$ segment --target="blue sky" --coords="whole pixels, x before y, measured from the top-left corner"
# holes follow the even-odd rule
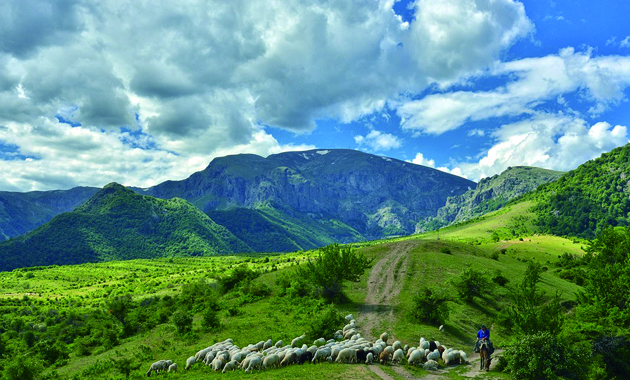
[[[136,186],[150,186],[169,179],[182,179],[203,168],[216,156],[249,152],[264,156],[282,151],[321,148],[349,148],[410,161],[476,180],[499,173],[509,166],[530,165],[565,171],[628,142],[630,67],[630,27],[625,18],[630,12],[630,3],[623,1],[402,0],[270,1],[255,0],[130,3],[122,0],[88,1],[11,0],[0,3],[0,172],[0,190],[20,191],[64,189],[76,186],[101,186],[113,181]]]

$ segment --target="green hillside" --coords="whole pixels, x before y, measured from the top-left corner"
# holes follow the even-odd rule
[[[475,189],[469,190],[463,194],[447,198],[446,205],[437,210],[437,215],[420,222],[416,227],[417,232],[427,231],[453,224],[463,222],[499,209],[507,204],[512,200],[532,191],[542,185],[556,180],[565,173],[540,168],[521,166],[510,167],[500,174],[485,178],[480,181]]]
[[[117,184],[109,184],[74,211],[58,215],[45,225],[24,236],[0,243],[1,270],[10,270],[17,267],[47,265],[55,264],[59,265],[140,258],[194,256],[253,251],[249,247],[224,228],[215,223],[201,211],[182,199],[163,200],[137,194]]]
[[[628,226],[630,219],[630,144],[604,154],[599,158],[587,162],[566,174],[557,181],[543,186],[536,192],[528,197],[535,200],[539,203],[535,210],[538,217],[538,224],[544,232],[559,235],[569,235],[589,238],[593,238],[607,226]]]

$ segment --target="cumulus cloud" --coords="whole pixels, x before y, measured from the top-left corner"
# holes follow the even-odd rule
[[[366,148],[372,151],[384,151],[394,149],[400,147],[402,143],[400,139],[396,136],[388,133],[384,133],[376,130],[371,130],[366,136],[358,135],[354,136],[355,142],[358,144],[359,148]]]
[[[123,0],[88,2],[77,0],[5,0],[0,6],[0,124],[19,132],[20,138],[2,135],[0,143],[17,145],[18,149],[39,158],[30,162],[11,162],[9,186],[36,189],[77,184],[100,185],[110,173],[113,180],[141,186],[151,181],[144,177],[163,178],[198,166],[197,160],[209,161],[216,153],[245,149],[270,153],[282,148],[269,131],[280,128],[302,133],[314,129],[318,118],[351,122],[420,92],[434,82],[442,86],[457,82],[485,68],[497,59],[502,52],[534,29],[520,2],[510,0],[414,1],[415,22],[407,23],[391,9],[395,0],[318,2],[245,0],[226,1],[130,2]],[[370,150],[387,150],[401,146],[399,137],[374,130],[356,142]],[[130,144],[125,131],[141,130],[151,144]],[[92,153],[109,159],[86,165],[87,171],[74,164]],[[56,178],[44,168],[56,165],[73,175]],[[67,123],[57,123],[54,116],[71,108],[64,118]],[[152,161],[154,165],[134,166],[134,162]],[[49,145],[38,148],[27,140]],[[109,151],[103,144],[104,140],[113,144]],[[82,134],[78,142],[72,136]],[[112,174],[123,169],[126,174]]]
[[[422,99],[408,102],[397,108],[397,112],[402,119],[401,124],[404,129],[420,133],[439,134],[458,128],[466,122],[483,120],[495,117],[533,114],[538,106],[549,100],[564,101],[560,95],[579,91],[583,100],[593,103],[589,113],[597,114],[624,99],[624,91],[630,84],[630,57],[620,56],[592,57],[592,51],[577,52],[572,48],[564,48],[557,54],[544,57],[525,59],[496,64],[490,75],[502,75],[514,78],[505,85],[490,91],[464,91],[448,92],[426,96]]]
[[[433,168],[435,168],[435,161],[432,159],[426,159],[422,153],[417,153],[416,156],[411,162],[418,165],[421,165]]]
[[[485,152],[477,162],[464,162],[457,164],[467,176],[476,180],[502,172],[509,166],[523,165],[540,167],[562,171],[571,170],[583,163],[617,147],[628,143],[627,132],[627,127],[619,125],[613,126],[605,122],[600,122],[590,125],[584,120],[574,115],[538,113],[533,118],[505,125],[492,134],[496,140],[492,147]]]

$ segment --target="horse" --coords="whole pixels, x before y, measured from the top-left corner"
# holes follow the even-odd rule
[[[479,346],[481,359],[480,366],[480,370],[483,370],[485,366],[485,371],[489,371],[489,369],[491,361],[491,351],[489,343],[487,340],[484,340],[480,342],[480,348]]]

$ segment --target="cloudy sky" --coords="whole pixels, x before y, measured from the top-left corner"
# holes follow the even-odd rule
[[[238,153],[253,153],[265,156],[283,151],[319,148],[349,148],[419,163],[475,180],[501,172],[508,166],[529,165],[567,171],[628,141],[630,68],[630,2],[623,0],[525,0],[318,0],[190,0],[168,1],[111,0],[2,0],[0,10],[0,190],[19,191],[65,189],[77,186],[100,186],[113,181],[128,185],[148,187],[168,179],[182,179],[205,167],[214,157]]]

